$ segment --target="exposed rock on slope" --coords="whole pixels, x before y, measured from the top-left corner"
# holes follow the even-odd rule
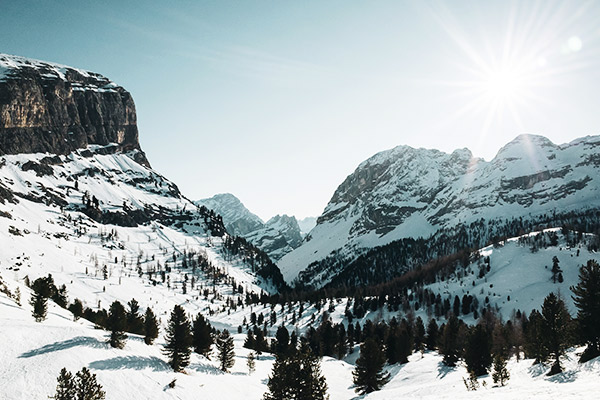
[[[91,144],[106,145],[115,143],[120,151],[132,151],[136,161],[148,166],[148,162],[139,145],[135,106],[130,93],[100,74],[55,64],[0,53],[0,154],[10,154],[46,152],[56,154],[66,154]]]
[[[264,222],[256,215],[250,212],[237,197],[230,193],[216,194],[213,197],[196,201],[194,203],[199,206],[204,206],[213,210],[223,217],[223,221],[228,232],[234,235],[243,236],[264,226]]]

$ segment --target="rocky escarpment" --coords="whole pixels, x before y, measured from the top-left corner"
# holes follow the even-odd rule
[[[139,145],[135,106],[131,94],[105,77],[99,74],[69,67],[10,55],[0,54],[0,155],[9,154],[48,152],[54,154],[66,154],[92,144],[105,145],[113,143],[117,145],[119,151],[130,152],[134,159],[143,165],[150,166]]]

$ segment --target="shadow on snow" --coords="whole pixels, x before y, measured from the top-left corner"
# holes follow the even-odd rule
[[[20,355],[19,358],[28,358],[45,354],[58,351],[70,349],[75,347],[82,346],[97,348],[108,348],[108,344],[95,338],[89,337],[80,336],[74,338],[59,342],[52,343],[44,346],[37,349],[31,350]]]

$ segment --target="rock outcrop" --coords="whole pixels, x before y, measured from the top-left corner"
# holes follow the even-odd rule
[[[135,106],[131,94],[124,89],[100,74],[69,67],[0,53],[0,154],[39,153],[66,154],[93,144],[103,145],[117,144],[116,150],[129,153],[139,163],[150,166],[139,145]]]

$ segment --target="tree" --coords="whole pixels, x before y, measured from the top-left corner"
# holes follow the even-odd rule
[[[553,256],[552,263],[553,261],[552,270],[551,268],[553,284],[554,283],[556,283],[558,279],[559,281],[559,276],[562,272],[562,270],[559,266],[559,261],[557,257],[558,256]]]
[[[493,367],[494,372],[492,374],[493,382],[498,383],[503,387],[509,379],[510,375],[507,369],[506,359],[501,355],[498,354],[494,356]]]
[[[147,307],[144,318],[144,341],[147,345],[151,345],[158,336],[159,330],[158,323],[154,314],[150,307]]]
[[[55,400],[71,400],[75,399],[76,392],[76,388],[74,380],[72,374],[64,368],[62,368],[59,375],[57,379],[58,383],[54,397]]]
[[[415,324],[414,343],[414,349],[417,351],[422,351],[424,350],[425,340],[425,329],[423,321],[421,317],[419,316],[416,320]]]
[[[579,282],[576,286],[571,288],[574,294],[573,299],[578,310],[577,314],[578,332],[580,340],[588,346],[580,358],[580,362],[585,362],[600,355],[600,266],[595,260],[589,260],[586,265],[582,266],[579,271]]]
[[[169,364],[175,372],[181,372],[189,364],[189,360],[192,344],[192,337],[190,323],[183,308],[179,305],[175,305],[171,314],[166,330],[166,343],[164,351],[169,358]]]
[[[435,319],[430,319],[429,323],[428,321],[427,332],[426,345],[427,349],[431,350],[435,350],[437,347],[438,335],[438,331],[439,329]]]
[[[296,352],[290,355],[277,355],[267,386],[269,390],[263,397],[264,400],[302,400],[307,399],[321,400],[328,399],[326,382],[321,372],[319,359],[312,354],[309,349],[304,349],[304,351]]]
[[[112,347],[120,349],[124,347],[127,336],[125,335],[126,325],[127,323],[125,310],[122,304],[118,301],[114,301],[111,305],[109,309],[109,313],[107,321],[107,327],[111,332],[109,340],[109,343]]]
[[[47,313],[47,298],[41,293],[34,291],[31,296],[30,303],[33,308],[32,314],[36,322],[40,322],[46,319]]]
[[[102,389],[102,387],[96,380],[96,375],[91,373],[86,367],[83,367],[82,370],[76,373],[76,400],[101,400],[105,399],[105,393]]]
[[[443,356],[443,363],[448,366],[454,367],[459,359],[460,349],[458,341],[459,329],[460,328],[458,319],[453,314],[448,320],[443,331],[440,352]]]
[[[483,326],[481,324],[474,327],[468,336],[464,357],[468,372],[474,372],[476,376],[485,375],[492,363],[491,350],[491,341],[490,336]]]
[[[193,347],[195,352],[203,355],[210,360],[210,354],[212,345],[214,341],[212,334],[212,328],[208,322],[201,313],[198,313],[196,318],[193,323]]]
[[[353,380],[356,386],[355,391],[360,394],[367,394],[381,389],[390,379],[389,374],[383,372],[383,367],[385,363],[385,357],[378,344],[373,338],[369,337],[360,347],[360,355],[356,362],[356,366],[353,372]]]
[[[78,320],[83,314],[83,305],[81,301],[77,298],[72,302],[74,303],[70,304],[68,308],[74,316],[74,320]]]
[[[284,326],[280,326],[277,330],[276,335],[276,343],[274,351],[277,354],[286,354],[288,350],[289,344],[289,332]]]
[[[534,364],[537,364],[546,361],[548,357],[548,351],[545,345],[543,337],[544,335],[543,318],[539,311],[533,309],[529,317],[529,320],[526,325],[524,330],[525,338],[525,346],[524,346],[526,357],[534,359]]]
[[[224,329],[217,338],[216,342],[216,346],[218,353],[218,358],[220,365],[220,369],[225,372],[226,372],[234,365],[235,361],[234,344],[233,339],[227,329]]]
[[[247,365],[249,373],[249,375],[253,373],[255,370],[256,365],[255,363],[256,357],[254,352],[250,352],[247,357]]]
[[[568,325],[570,321],[570,317],[563,301],[555,293],[550,293],[545,299],[542,308],[542,312],[544,333],[542,337],[548,350],[549,355],[555,360],[548,375],[553,375],[562,372],[562,367],[560,363],[560,358],[565,352],[568,342]]]
[[[142,318],[139,314],[140,310],[139,303],[133,298],[127,303],[129,308],[126,314],[126,331],[140,335],[144,333],[144,322]]]

